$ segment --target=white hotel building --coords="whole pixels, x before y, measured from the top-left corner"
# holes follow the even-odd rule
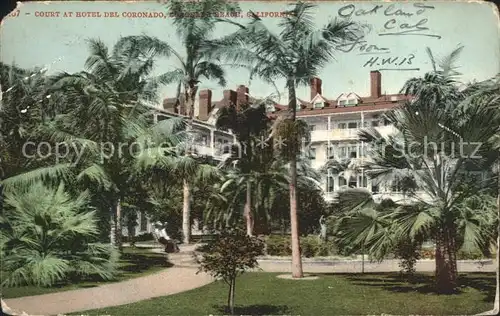
[[[365,155],[364,145],[359,141],[358,132],[362,127],[375,127],[381,133],[390,133],[393,126],[387,126],[381,118],[381,114],[405,101],[407,97],[401,94],[382,94],[382,82],[381,73],[377,71],[370,71],[370,95],[362,97],[353,92],[345,92],[331,98],[332,94],[327,92],[323,93],[322,80],[318,78],[311,79],[309,100],[297,99],[299,105],[297,114],[298,118],[307,122],[311,127],[311,143],[309,152],[313,168],[319,169],[330,159],[369,159]],[[224,155],[229,153],[231,145],[237,140],[231,133],[220,131],[215,128],[217,112],[220,108],[234,104],[237,108],[244,104],[252,101],[248,87],[241,85],[235,90],[224,90],[223,97],[220,101],[212,101],[212,90],[201,90],[195,111],[194,129],[199,133],[198,141],[198,154],[210,156],[218,160],[224,159]],[[397,201],[405,198],[403,194],[397,191],[391,184],[377,185],[365,176],[363,170],[356,173],[336,173],[329,169],[322,181],[326,200],[332,200],[334,192],[340,187],[346,185],[353,187],[364,187],[373,193],[376,200],[390,198]],[[160,120],[164,117],[185,116],[185,111],[183,99],[176,105],[176,98],[166,98],[163,103],[163,108],[158,108],[154,118]],[[145,214],[141,214],[139,218],[140,226],[138,233],[151,232]],[[272,119],[288,107],[276,103],[273,108],[269,109],[269,115]],[[197,227],[193,227],[193,235],[198,231]]]
[[[362,97],[353,92],[343,92],[332,98],[323,93],[322,80],[318,78],[311,79],[309,100],[297,98],[299,104],[297,117],[307,122],[311,127],[311,144],[309,148],[309,153],[313,167],[319,169],[330,159],[366,159],[364,146],[359,140],[358,131],[364,127],[375,127],[381,134],[389,133],[393,130],[392,126],[387,126],[381,118],[381,114],[408,99],[404,94],[382,94],[382,77],[380,71],[371,71],[369,75],[370,95]],[[232,134],[215,129],[216,114],[220,108],[234,104],[237,108],[244,104],[252,101],[248,87],[241,85],[235,90],[224,90],[223,97],[220,101],[212,101],[212,90],[200,90],[198,104],[195,110],[195,128],[199,133],[199,154],[211,156],[218,160],[222,159],[229,151],[230,146],[236,139]],[[322,181],[326,199],[331,201],[333,192],[341,186],[364,187],[373,192],[376,198],[390,198],[397,200],[404,197],[397,190],[390,185],[376,185],[363,174],[362,170],[357,174],[334,173],[331,169]],[[185,112],[182,98],[176,107],[174,98],[166,98],[163,103],[163,109],[159,109],[157,115],[160,120],[162,116],[182,116]],[[287,108],[285,105],[276,104],[269,111],[270,117],[274,117]]]

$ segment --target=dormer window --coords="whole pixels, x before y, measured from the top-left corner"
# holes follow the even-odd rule
[[[324,103],[322,102],[318,102],[314,104],[314,108],[322,108],[324,107]]]
[[[357,100],[355,99],[351,99],[347,101],[347,105],[349,106],[353,106],[357,104]]]

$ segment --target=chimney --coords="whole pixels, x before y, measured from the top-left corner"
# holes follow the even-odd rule
[[[201,90],[199,93],[199,111],[198,118],[203,121],[207,121],[209,117],[210,113],[212,109],[211,99],[212,97],[212,92],[209,88],[205,90]]]
[[[380,98],[381,96],[381,73],[378,71],[371,71],[370,74],[370,85],[371,97],[374,98]]]
[[[311,100],[318,94],[322,95],[322,81],[320,78],[314,77],[310,80],[311,99]]]
[[[222,102],[223,106],[230,106],[231,104],[236,105],[237,101],[237,92],[233,90],[224,90],[223,93],[224,98]]]
[[[239,85],[237,89],[237,98],[236,105],[238,110],[239,110],[243,107],[241,106],[248,104],[249,99],[248,92],[249,94],[249,89],[244,85]]]
[[[175,109],[174,107],[175,103],[175,99],[167,98],[166,97],[163,101],[163,106],[164,110],[168,111],[169,112],[175,113]]]

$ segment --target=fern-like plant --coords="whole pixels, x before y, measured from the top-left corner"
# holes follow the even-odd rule
[[[96,275],[104,279],[111,279],[116,275],[119,253],[108,245],[96,243],[92,243],[98,233],[96,216],[94,211],[88,209],[89,196],[86,191],[75,198],[66,192],[63,183],[54,189],[37,183],[25,191],[10,192],[5,194],[4,210],[0,220],[2,228],[0,232],[0,251],[2,255],[2,270],[6,274],[2,286],[17,286],[26,284],[40,286],[51,286],[59,282],[63,282],[69,279],[74,280],[85,276]]]

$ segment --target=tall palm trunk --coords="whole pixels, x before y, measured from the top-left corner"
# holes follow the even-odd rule
[[[246,188],[246,199],[244,209],[244,215],[246,219],[246,223],[247,235],[249,236],[253,236],[254,222],[251,206],[252,206],[252,194],[251,181],[247,179]]]
[[[191,230],[191,221],[190,217],[191,205],[191,189],[188,180],[184,178],[183,185],[183,221],[182,225],[183,229],[183,244],[190,244]],[[193,123],[194,103],[196,92],[197,89],[192,80],[187,84],[185,86],[185,99],[186,114],[189,118],[188,123],[188,130],[191,131]],[[187,156],[191,154],[190,152],[191,146],[188,146],[186,153]]]
[[[438,232],[436,238],[435,260],[436,268],[435,272],[436,284],[436,288],[439,293],[451,293],[455,291],[457,287],[457,269],[454,228],[448,226],[444,226]]]
[[[116,200],[110,208],[110,241],[111,245],[120,249],[122,248],[121,227],[121,206],[120,199]]]
[[[191,194],[189,182],[185,179],[183,183],[183,224],[182,222],[183,230],[183,243],[185,244],[189,244],[190,242],[191,232],[190,213],[190,209],[191,205],[190,204]]]
[[[298,225],[297,206],[297,153],[293,151],[290,161],[290,181],[289,185],[290,197],[290,221],[291,229],[292,263],[292,278],[303,278],[303,273],[301,255],[300,250],[299,229]],[[292,110],[292,121],[295,122],[296,118],[296,108],[297,106],[295,88],[295,80],[289,79],[287,83],[289,96],[288,108]]]
[[[122,248],[122,228],[121,221],[122,223],[121,205],[121,201],[119,198],[116,204],[116,245],[119,250],[123,249]]]

